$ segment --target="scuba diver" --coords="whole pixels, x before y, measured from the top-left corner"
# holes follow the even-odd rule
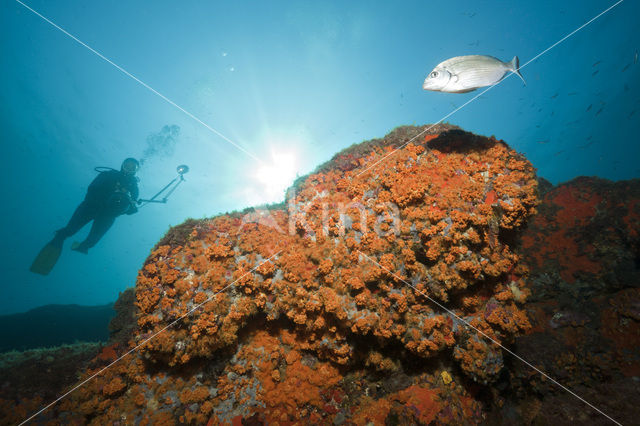
[[[138,211],[138,179],[135,175],[139,167],[139,162],[133,158],[128,158],[123,161],[120,171],[110,168],[96,168],[100,173],[89,185],[85,198],[77,208],[66,226],[56,231],[55,237],[42,249],[30,268],[32,272],[47,275],[55,265],[60,255],[65,240],[75,234],[89,222],[93,221],[90,232],[83,242],[73,242],[71,249],[81,253],[87,254],[89,249],[95,246],[112,225],[117,217],[124,214],[131,215]]]

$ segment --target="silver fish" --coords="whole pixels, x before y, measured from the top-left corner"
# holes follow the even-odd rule
[[[427,90],[454,93],[464,93],[472,91],[478,88],[493,85],[501,81],[510,71],[519,76],[526,85],[526,83],[519,71],[519,61],[517,55],[509,62],[504,62],[494,57],[483,55],[468,55],[466,56],[460,56],[449,59],[437,65],[428,75],[423,84],[423,89]]]

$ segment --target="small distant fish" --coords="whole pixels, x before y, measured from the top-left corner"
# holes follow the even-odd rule
[[[592,104],[591,104],[587,107],[586,112],[587,112],[591,110],[592,106]]]
[[[536,142],[539,144],[545,144],[549,143],[549,139],[545,139],[547,140],[543,140]]]
[[[595,114],[596,116],[600,114],[603,110],[604,107],[601,107]]]
[[[551,99],[553,99],[557,97],[558,96],[558,92],[556,92],[552,97],[551,95]]]
[[[597,61],[593,64],[592,63],[592,67],[594,67],[598,65],[603,61],[599,60]]]
[[[638,52],[636,51],[634,55],[634,62],[632,63],[636,64],[638,61]]]
[[[633,110],[628,116],[628,118],[631,118],[634,114],[636,111],[637,110]]]
[[[594,76],[599,73],[599,70],[597,70],[593,72],[592,75],[593,76]]]
[[[466,93],[477,89],[481,87],[490,86],[496,84],[500,81],[510,72],[519,76],[526,85],[526,83],[519,71],[519,61],[517,55],[509,62],[504,62],[494,57],[483,55],[468,55],[451,58],[437,65],[428,75],[423,84],[423,89],[427,90],[454,93]]]
[[[557,151],[555,154],[554,152],[554,156],[557,156],[566,151],[564,150],[559,150],[561,151]]]
[[[627,64],[622,70],[621,72],[625,72],[631,65],[632,64]]]

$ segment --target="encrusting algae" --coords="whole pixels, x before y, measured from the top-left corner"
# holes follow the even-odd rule
[[[478,410],[454,374],[463,374],[482,384],[493,382],[503,365],[501,348],[478,334],[477,329],[504,345],[531,326],[521,306],[529,292],[524,281],[527,271],[512,248],[519,229],[536,210],[537,184],[532,164],[501,141],[438,125],[425,136],[403,144],[425,128],[402,127],[386,138],[349,149],[290,189],[287,204],[247,215],[233,213],[202,221],[192,221],[171,231],[153,251],[139,272],[136,286],[137,326],[129,346],[143,345],[60,403],[57,414],[59,421],[98,424],[238,424],[244,418],[272,424],[325,423],[333,419],[351,419],[355,424],[382,423],[390,412],[419,423],[458,418],[454,408],[442,404],[443,397],[460,402],[457,408],[471,419]],[[341,385],[356,372],[398,372],[404,359],[427,360],[443,355],[459,372],[437,368],[384,395],[344,395]],[[109,361],[96,359],[96,368],[86,371],[87,378]]]

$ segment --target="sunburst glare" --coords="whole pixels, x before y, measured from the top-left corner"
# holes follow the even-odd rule
[[[296,176],[296,157],[293,152],[288,152],[272,150],[270,159],[257,169],[254,177],[258,184],[258,187],[255,195],[258,197],[260,202],[278,202],[284,200],[284,191],[291,185]]]

